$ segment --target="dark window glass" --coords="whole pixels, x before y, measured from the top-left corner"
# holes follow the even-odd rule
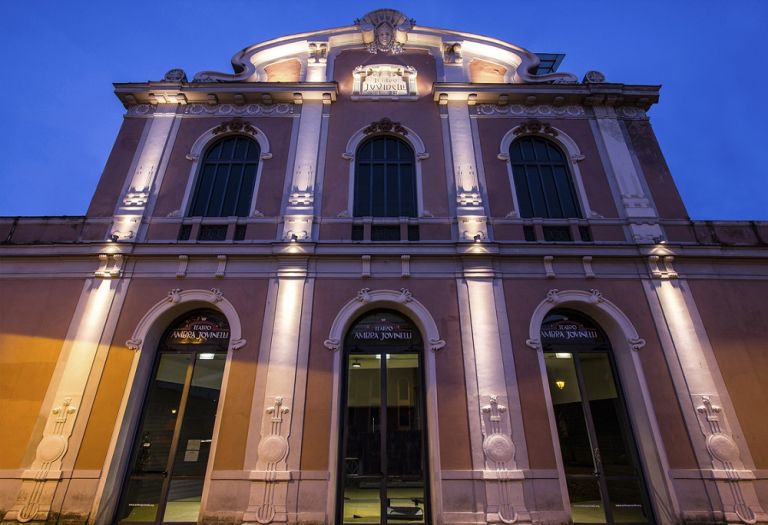
[[[592,242],[592,235],[589,226],[580,226],[578,227],[581,240],[584,242]]]
[[[417,225],[408,225],[408,241],[419,241],[420,239],[420,235],[419,226]]]
[[[230,136],[219,141],[210,147],[204,156],[189,212],[190,216],[218,217],[229,216],[247,216],[249,212],[255,185],[255,179],[260,153],[259,144],[247,136]]]
[[[415,217],[417,213],[415,173],[415,160],[413,152],[409,145],[399,138],[391,136],[376,136],[364,142],[358,149],[356,155],[354,216],[395,217]]]
[[[241,225],[236,225],[234,235],[234,240],[236,241],[240,241],[245,240],[246,231],[247,229],[247,225],[243,224],[239,224]]]
[[[544,241],[561,242],[568,242],[572,241],[570,232],[570,228],[566,226],[543,226]]]
[[[581,217],[572,181],[565,158],[559,149],[545,138],[526,136],[515,141],[510,147],[510,156],[521,218],[537,217],[546,218],[577,218]]]
[[[228,225],[201,225],[199,232],[198,239],[200,241],[222,241],[226,239]]]
[[[359,241],[363,240],[364,236],[364,226],[362,225],[353,225],[352,227],[351,236],[351,240],[355,241]]]
[[[371,241],[400,241],[400,225],[373,225],[371,229]]]
[[[529,225],[524,225],[526,226],[523,226],[524,237],[526,241],[536,241],[536,236],[535,231],[533,226]]]
[[[190,239],[192,225],[186,224],[188,225],[182,225],[180,228],[178,236],[178,240],[181,241],[186,241]]]

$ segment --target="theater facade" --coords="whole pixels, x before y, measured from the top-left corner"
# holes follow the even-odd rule
[[[661,87],[623,84],[592,70],[580,77],[558,70],[563,55],[533,52],[495,38],[422,26],[396,10],[380,9],[338,28],[291,35],[247,47],[233,56],[233,73],[169,71],[161,81],[114,84],[125,109],[124,120],[86,216],[0,218],[0,283],[4,307],[0,316],[0,515],[4,523],[190,524],[768,523],[768,349],[764,342],[768,319],[768,222],[690,221],[648,121]]]

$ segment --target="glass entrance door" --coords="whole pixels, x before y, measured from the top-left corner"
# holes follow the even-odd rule
[[[226,357],[225,350],[229,332],[218,330],[227,336],[223,344],[210,344],[198,333],[215,334],[212,329],[205,330],[200,327],[210,327],[211,316],[207,313],[205,317],[198,315],[187,330],[169,331],[161,348],[144,406],[140,425],[132,452],[130,470],[124,487],[116,522],[136,524],[180,523],[197,524],[203,487],[210,450]],[[174,333],[184,335],[187,339],[173,338]]]
[[[584,320],[573,314],[566,314],[567,320],[554,329],[550,325],[546,331],[553,333],[558,332],[565,338],[576,339],[569,332],[594,335],[599,341],[564,344],[553,341],[546,345],[544,357],[574,523],[624,523],[647,524],[653,519],[628,417],[605,338],[597,328],[573,323]]]
[[[423,371],[420,347],[399,344],[375,345],[356,344],[346,351],[344,400],[339,472],[338,511],[337,522],[346,524],[429,523],[429,518],[423,383]],[[392,314],[377,313],[377,319],[384,319],[384,325],[390,324]]]

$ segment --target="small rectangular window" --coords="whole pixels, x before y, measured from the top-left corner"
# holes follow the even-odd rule
[[[419,241],[420,239],[420,235],[419,226],[417,225],[408,225],[408,241]]]
[[[556,242],[571,242],[572,240],[569,226],[543,226],[544,239],[545,241]]]
[[[371,241],[400,241],[400,225],[373,225],[371,229]]]
[[[531,242],[536,241],[536,236],[534,228],[532,225],[524,225],[523,227],[523,231],[525,240]]]
[[[584,242],[592,242],[593,240],[590,227],[588,226],[580,226],[578,227],[581,240]]]
[[[226,240],[226,236],[228,227],[227,225],[201,225],[198,237],[198,241],[221,241]]]
[[[241,241],[245,240],[246,231],[247,229],[247,225],[245,224],[239,224],[235,226],[234,239],[236,241]]]
[[[178,241],[188,241],[190,238],[192,228],[192,224],[182,224],[179,230],[178,237]]]
[[[355,224],[357,225],[352,225],[351,236],[351,241],[362,241],[364,238],[364,225]]]

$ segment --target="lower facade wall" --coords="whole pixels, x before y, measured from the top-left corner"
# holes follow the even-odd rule
[[[334,523],[339,434],[340,342],[332,340],[341,312],[356,312],[339,329],[346,334],[350,321],[379,307],[411,315],[425,338],[425,365],[436,375],[430,380],[427,371],[426,397],[433,522],[471,524],[499,521],[503,506],[514,509],[515,521],[554,524],[572,520],[557,436],[536,332],[529,329],[536,312],[543,308],[582,308],[600,323],[611,323],[605,315],[612,307],[625,314],[643,341],[640,349],[630,349],[615,329],[605,325],[614,352],[625,353],[618,361],[620,379],[626,381],[629,415],[638,444],[657,523],[764,522],[768,505],[768,472],[750,458],[766,458],[766,442],[754,437],[761,435],[760,426],[750,423],[746,441],[738,422],[754,412],[742,400],[751,387],[748,382],[738,388],[738,404],[733,414],[727,390],[712,392],[722,406],[713,413],[723,421],[722,430],[708,435],[697,418],[702,412],[680,388],[684,388],[686,369],[677,364],[675,320],[665,325],[666,292],[639,281],[579,282],[578,280],[431,279],[404,282],[402,279],[303,279],[298,288],[281,279],[137,281],[115,288],[112,310],[105,316],[107,329],[94,353],[94,366],[84,384],[83,414],[74,422],[68,448],[55,458],[57,467],[35,482],[42,469],[40,439],[26,445],[25,462],[17,469],[0,470],[0,512],[8,523],[17,523],[37,486],[50,497],[30,521],[48,523],[111,523],[136,430],[125,427],[133,409],[137,418],[145,385],[140,379],[142,367],[150,369],[158,333],[186,309],[206,306],[238,314],[239,335],[246,343],[233,350],[200,512],[200,523],[253,524],[267,486],[277,487],[269,503],[276,512],[274,522]],[[259,446],[267,435],[274,395],[292,391],[285,397],[287,454],[276,463],[263,463]],[[495,463],[485,441],[491,433],[486,415],[494,410],[488,402],[503,404],[501,433],[511,439],[513,449],[505,464]],[[701,298],[697,310],[690,316],[695,329],[702,322],[698,311],[713,326],[712,292],[699,285],[692,287]],[[83,309],[90,292],[61,291],[62,301],[71,305],[66,316],[77,323],[75,302]],[[713,354],[704,330],[701,351],[710,366],[725,358],[720,346],[715,345]],[[150,311],[160,311],[142,343],[130,342]],[[737,443],[735,452],[713,450],[707,443],[721,434]],[[293,298],[281,295],[295,289],[298,304],[289,324],[281,304],[293,304]],[[296,361],[286,369],[280,345],[295,345]],[[712,386],[723,381],[722,373],[734,374],[729,367],[714,368]],[[727,488],[741,487],[741,502],[729,502]],[[51,407],[42,407],[39,436],[47,435],[45,419]],[[496,372],[503,378],[503,392],[488,378]],[[674,286],[697,307],[686,285]],[[732,456],[738,467],[725,465],[719,458]],[[431,317],[435,326],[427,327],[419,315]],[[285,386],[284,377],[294,377],[293,390]],[[441,340],[432,340],[426,335],[433,329]],[[283,331],[283,325],[295,327],[295,333]],[[133,344],[145,344],[140,350],[128,350]],[[734,377],[723,377],[730,390]],[[13,350],[2,348],[4,360]],[[109,360],[120,354],[119,366]]]

